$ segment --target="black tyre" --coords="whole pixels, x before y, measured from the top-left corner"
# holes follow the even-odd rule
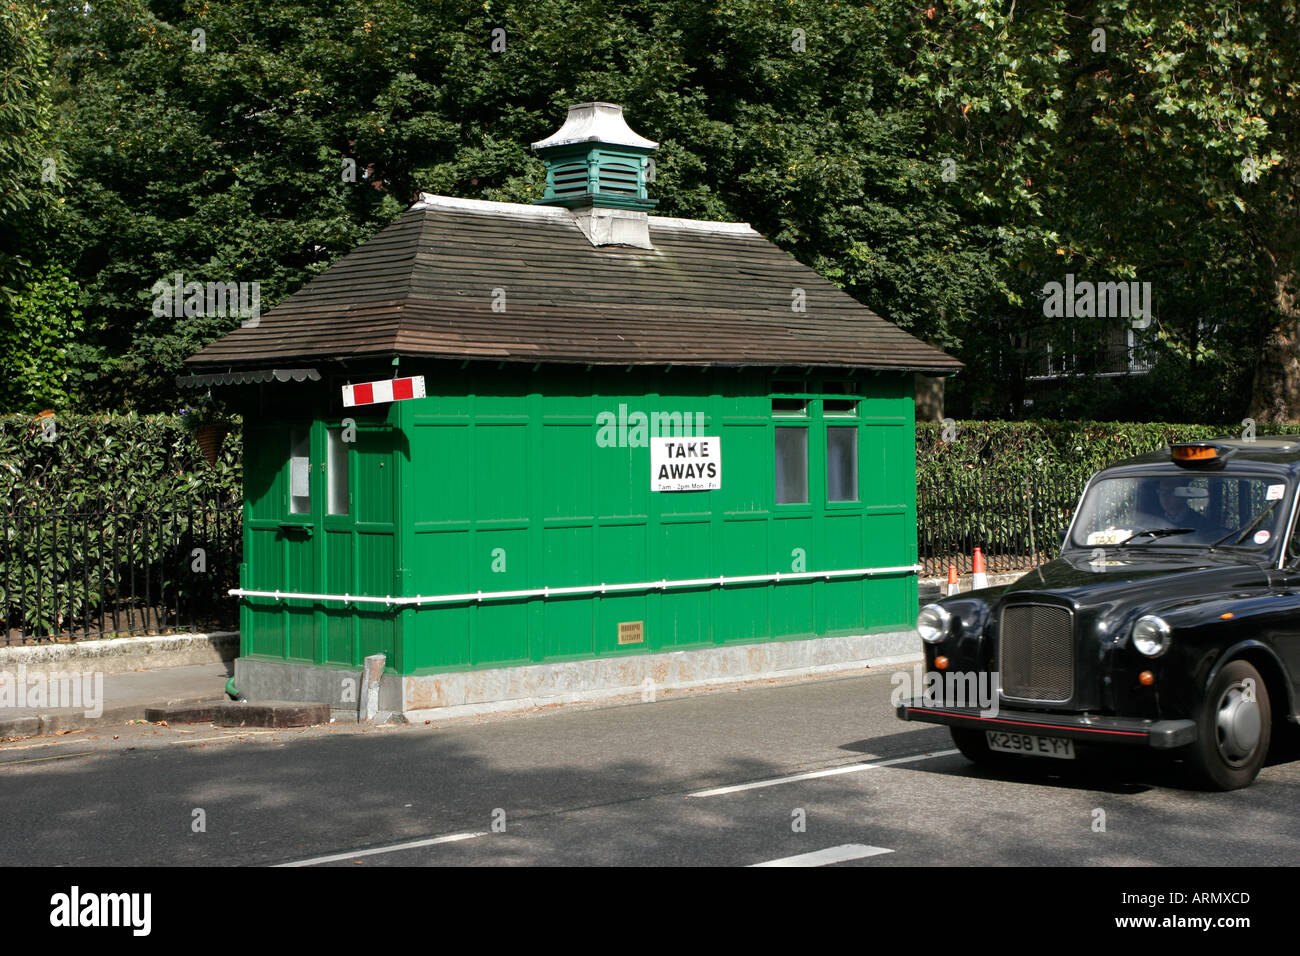
[[[1246,661],[1235,659],[1222,667],[1209,686],[1196,716],[1198,740],[1188,747],[1188,763],[1199,782],[1213,789],[1230,790],[1246,787],[1257,777],[1268,753],[1271,740],[1271,708],[1266,688],[1258,671]]]

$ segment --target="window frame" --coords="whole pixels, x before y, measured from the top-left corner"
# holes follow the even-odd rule
[[[284,488],[281,499],[280,524],[306,527],[324,524],[336,528],[351,527],[355,520],[356,506],[355,496],[356,452],[356,441],[341,442],[345,459],[347,511],[342,513],[331,512],[330,487],[331,472],[329,449],[331,434],[343,431],[342,419],[334,420],[313,419],[309,421],[289,421],[282,433],[288,452],[282,466]],[[294,440],[302,431],[306,430],[308,496],[308,507],[302,511],[294,511],[294,499],[300,497],[292,494],[292,472],[295,448]]]
[[[812,499],[812,428],[811,423],[805,420],[797,423],[788,422],[774,425],[772,446],[773,452],[773,507],[781,509],[811,509],[813,504]],[[780,460],[777,450],[777,437],[781,430],[800,432],[803,436],[803,478],[802,483],[804,498],[800,501],[780,501],[777,483],[777,470]]]
[[[356,438],[350,442],[342,439],[342,433],[345,429],[341,424],[323,423],[324,443],[324,456],[322,465],[323,477],[323,516],[328,519],[352,519],[355,509],[354,501],[353,476],[354,470],[352,458]],[[342,454],[342,469],[344,484],[345,510],[341,512],[333,511],[334,472],[331,466],[332,435],[339,433],[338,444]]]
[[[863,390],[861,381],[842,375],[830,375],[823,378],[772,378],[769,383],[768,414],[772,430],[769,446],[773,456],[771,470],[773,484],[770,499],[772,508],[783,511],[864,512],[862,453],[864,441]],[[807,500],[803,502],[780,502],[776,482],[776,428],[805,428],[806,436],[806,480]],[[856,475],[855,499],[851,500],[831,500],[830,495],[830,428],[854,429],[854,471]],[[805,403],[803,414],[776,410],[776,402],[784,399],[799,399]],[[851,410],[825,410],[828,402],[852,402]],[[779,386],[801,386],[805,391],[777,390]]]
[[[315,421],[289,423],[285,435],[287,453],[284,466],[285,483],[282,515],[290,521],[299,521],[305,524],[314,522],[316,516],[314,510],[317,498],[313,493],[312,466],[315,457],[312,453]],[[294,495],[294,462],[305,457],[306,461],[306,495]],[[296,510],[295,499],[306,498],[306,507],[302,510]],[[295,454],[305,445],[306,456]]]

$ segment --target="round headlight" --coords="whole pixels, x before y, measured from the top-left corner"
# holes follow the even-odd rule
[[[1133,645],[1143,655],[1149,657],[1158,657],[1168,649],[1171,637],[1171,629],[1168,623],[1157,615],[1144,615],[1134,624],[1132,636]]]
[[[952,616],[942,605],[930,604],[922,608],[917,618],[916,627],[923,641],[934,644],[942,641],[947,635]]]

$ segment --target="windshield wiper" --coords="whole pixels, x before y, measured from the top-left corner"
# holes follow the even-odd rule
[[[1235,529],[1209,546],[1209,550],[1213,550],[1234,535],[1238,535],[1233,544],[1234,546],[1239,544],[1261,524],[1271,513],[1281,499],[1276,499],[1266,508],[1243,530],[1239,532]]]
[[[1145,535],[1150,535],[1154,537],[1161,537],[1169,535],[1192,533],[1195,529],[1182,527],[1184,528],[1161,528],[1138,531],[1117,544],[1121,547],[1136,538]]]

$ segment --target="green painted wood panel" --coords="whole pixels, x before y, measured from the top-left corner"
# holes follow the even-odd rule
[[[393,596],[401,591],[396,573],[398,464],[398,432],[382,417],[353,422],[354,441],[346,442],[350,491],[347,514],[327,514],[326,429],[340,427],[341,418],[256,420],[246,432],[244,535],[247,559],[243,586],[253,590]],[[241,653],[250,656],[356,667],[371,647],[396,657],[398,624],[394,611],[363,614],[355,607],[303,599],[250,598],[241,611]],[[309,510],[297,514],[289,507],[291,437],[305,429],[309,435]],[[316,389],[322,407],[329,407],[324,387]]]
[[[401,531],[411,537],[413,589],[422,593],[550,587],[707,576],[908,564],[915,560],[913,411],[909,376],[800,376],[808,385],[809,503],[778,507],[774,501],[772,375],[762,372],[458,369],[436,376],[428,366],[429,398],[408,404],[411,469],[437,474],[438,495],[425,494],[413,510],[419,518]],[[912,626],[915,580],[902,576],[891,579],[797,582],[730,589],[702,588],[576,598],[536,598],[408,612],[412,672],[630,653]],[[662,423],[704,420],[706,434],[723,436],[723,489],[677,494],[650,492],[648,433],[657,413]],[[858,429],[858,502],[826,502],[826,427]],[[821,385],[826,378],[856,382],[857,414],[849,418],[823,415]],[[618,623],[643,621],[644,644],[618,646]],[[494,570],[492,555],[506,556]]]
[[[402,374],[425,374],[428,398],[398,403],[358,423],[356,444],[349,449],[350,514],[324,515],[324,430],[341,422],[337,408],[312,423],[312,514],[288,515],[287,439],[293,421],[262,421],[247,431],[246,587],[374,594],[439,594],[909,564],[916,558],[913,411],[910,376],[685,370],[541,368],[403,361]],[[404,610],[248,601],[242,612],[245,654],[354,666],[368,653],[383,652],[399,673],[416,673],[911,627],[915,609],[915,576],[817,581],[463,603]],[[704,424],[704,433],[722,440],[722,490],[684,493],[651,492],[648,432],[655,425]],[[775,504],[775,428],[795,422],[809,431],[808,503]],[[858,502],[827,502],[827,436],[827,427],[857,429]],[[773,415],[774,382],[805,402],[806,414],[797,420]],[[854,382],[854,415],[829,415],[844,381]],[[640,621],[645,629],[642,644],[618,645],[618,624]],[[280,523],[310,527],[310,537],[284,535]],[[334,401],[322,383],[321,409]]]

